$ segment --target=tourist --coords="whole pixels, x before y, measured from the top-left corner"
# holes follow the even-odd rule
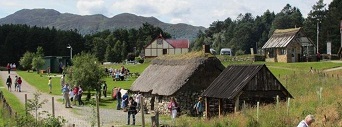
[[[62,88],[64,87],[65,83],[65,75],[63,74],[60,80],[60,84]]]
[[[74,92],[72,92],[74,96],[74,100],[73,105],[76,105],[76,101],[79,99],[79,95],[78,92],[79,94],[79,89],[80,87],[76,85],[73,89],[72,91]]]
[[[120,110],[121,108],[121,99],[122,99],[120,90],[121,90],[120,86],[117,90],[116,98],[117,100],[117,110]]]
[[[50,76],[48,82],[49,89],[49,93],[52,93],[52,81],[51,83],[52,78]]]
[[[6,69],[7,67],[8,73],[9,75],[10,73],[11,67],[9,63],[8,62]]]
[[[129,95],[128,97],[128,92],[127,92],[123,95],[122,100],[122,104],[121,108],[124,109],[127,107],[128,103]]]
[[[168,105],[168,109],[170,110],[172,120],[173,119],[175,119],[177,115],[177,108],[179,108],[177,103],[174,97],[171,97],[170,102]]]
[[[82,97],[83,91],[81,87],[82,86],[78,86],[78,99],[77,99],[79,103],[79,106],[83,105],[81,106],[85,105],[84,104],[82,100]]]
[[[18,76],[16,74],[15,79],[15,83],[14,81],[15,87],[15,91],[18,91]]]
[[[313,115],[307,115],[304,120],[303,120],[299,123],[297,127],[309,127],[315,120]]]
[[[48,66],[47,71],[48,76],[50,76],[51,70],[50,66]]]
[[[7,86],[9,91],[11,91],[11,87],[12,81],[10,75],[9,75],[6,82]]]
[[[107,97],[107,92],[106,94],[107,90],[107,85],[105,80],[103,83],[103,93],[104,97]]]
[[[127,109],[128,107],[128,118],[127,125],[131,124],[130,123],[130,117],[132,114],[132,120],[133,118],[132,125],[135,125],[135,116],[137,113],[137,112],[136,108],[137,104],[134,100],[133,97],[129,97],[128,104]]]
[[[72,108],[70,102],[69,95],[70,87],[69,89],[69,84],[65,84],[63,88],[62,88],[64,100],[65,100],[65,108]]]
[[[135,99],[137,103],[137,108],[139,112],[141,108],[141,106],[140,108],[141,104],[141,98],[143,97],[141,93],[139,91],[138,93],[135,97],[137,98]]]
[[[199,97],[198,101],[195,105],[196,113],[199,118],[203,116],[204,107],[202,99],[202,97]]]
[[[21,77],[19,77],[17,82],[18,84],[17,88],[18,86],[18,91],[21,92],[21,87],[22,89],[21,83],[22,85],[22,81]]]

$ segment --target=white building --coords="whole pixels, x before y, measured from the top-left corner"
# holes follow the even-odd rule
[[[188,39],[175,39],[177,40],[171,39],[165,39],[160,35],[150,43],[144,48],[145,56],[146,57],[155,57],[160,56],[166,54],[179,54],[188,53],[189,51],[189,47],[190,43]]]

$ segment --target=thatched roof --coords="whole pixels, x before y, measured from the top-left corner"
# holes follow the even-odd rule
[[[285,47],[295,38],[297,34],[301,29],[302,28],[292,28],[290,29],[276,29],[273,34],[269,39],[264,45],[262,48],[270,48],[281,47]]]
[[[200,52],[190,53],[179,55],[165,55],[157,58],[152,61],[151,66],[150,64],[133,84],[130,89],[131,91],[150,92],[153,94],[169,96],[175,94],[179,90],[183,88],[189,88],[194,90],[199,89],[205,89],[224,69],[224,67],[219,60],[215,57],[209,57],[204,54]]]

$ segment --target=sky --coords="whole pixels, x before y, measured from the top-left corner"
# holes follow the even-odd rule
[[[229,17],[234,20],[240,14],[251,13],[254,17],[258,15],[262,15],[267,9],[275,13],[280,12],[286,4],[290,4],[293,7],[298,7],[305,18],[307,15],[318,0],[0,0],[0,18],[3,18],[22,9],[34,9],[38,8],[53,9],[63,13],[69,13],[81,15],[103,14],[109,18],[122,13],[131,13],[139,16],[150,17],[154,17],[163,22],[173,24],[180,23],[184,23],[196,26],[208,27],[215,21],[223,21]],[[326,5],[326,9],[332,0],[323,0]]]

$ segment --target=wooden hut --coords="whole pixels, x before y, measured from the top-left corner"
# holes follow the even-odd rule
[[[205,54],[201,52],[195,53],[190,53],[179,55],[169,55],[158,57],[152,61],[152,62],[142,73],[135,81],[131,86],[130,91],[137,92],[141,92],[146,99],[148,110],[155,110],[156,107],[162,113],[168,112],[167,105],[171,97],[175,97],[177,101],[181,107],[182,113],[189,113],[196,100],[200,95],[210,84],[225,68],[222,64],[219,59],[209,54]]]
[[[315,50],[315,46],[311,40],[306,36],[301,28],[293,28],[289,29],[276,29],[273,34],[269,39],[264,45],[262,48],[265,52],[266,62],[284,62],[288,63],[304,61],[311,61],[315,60],[315,56],[316,52]]]
[[[292,96],[279,81],[270,71],[265,65],[233,65],[226,68],[210,85],[201,95],[206,98],[206,112],[207,116],[219,115],[239,110],[243,104],[255,105],[257,101],[264,103],[270,103],[275,101],[276,96],[279,96],[280,100],[284,100],[289,97],[292,98]]]

